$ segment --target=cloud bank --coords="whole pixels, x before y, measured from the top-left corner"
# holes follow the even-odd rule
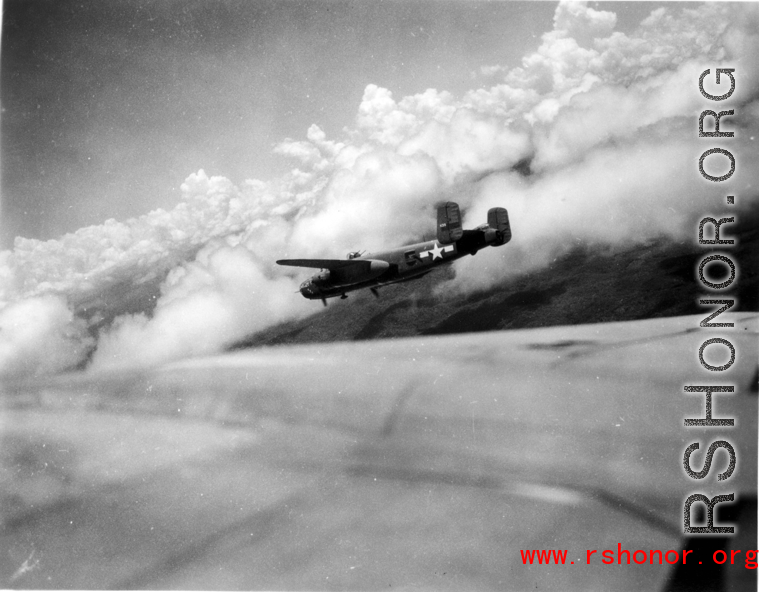
[[[552,30],[543,35],[540,47],[512,70],[490,65],[481,68],[483,84],[460,97],[435,89],[396,100],[390,90],[368,84],[353,125],[336,141],[313,124],[303,140],[285,139],[274,150],[295,163],[291,173],[270,181],[249,180],[239,184],[198,171],[182,184],[182,201],[172,211],[157,210],[125,222],[110,220],[49,242],[17,238],[13,252],[0,253],[0,375],[16,376],[67,369],[92,355],[91,365],[148,364],[212,352],[265,326],[314,312],[314,305],[295,293],[304,273],[273,265],[281,257],[335,257],[356,249],[371,250],[418,239],[422,232],[433,232],[434,204],[442,199],[456,199],[465,211],[465,227],[482,223],[490,206],[508,207],[515,239],[504,249],[489,249],[457,263],[457,277],[446,289],[480,289],[513,273],[540,266],[578,244],[636,244],[664,236],[680,239],[692,236],[695,216],[721,211],[725,193],[735,194],[737,210],[756,206],[759,172],[739,156],[756,153],[759,115],[759,69],[753,57],[759,53],[759,10],[756,5],[711,3],[692,8],[656,9],[630,36],[615,31],[616,15],[578,3],[559,3]],[[722,143],[697,139],[697,117],[702,109],[713,108],[698,92],[697,81],[704,68],[735,67],[737,91],[720,109],[735,108],[736,116],[723,119],[723,129],[737,132],[724,146],[738,155],[739,167],[731,180],[718,186],[699,177],[697,165],[701,151]],[[121,314],[126,295],[159,284],[152,312]]]

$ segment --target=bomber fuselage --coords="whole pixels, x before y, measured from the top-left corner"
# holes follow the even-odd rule
[[[300,291],[303,296],[310,299],[323,299],[343,295],[347,292],[359,289],[376,287],[416,279],[443,265],[467,255],[473,255],[480,249],[495,243],[499,240],[496,231],[486,226],[473,230],[464,230],[462,238],[449,244],[444,244],[437,240],[426,241],[389,250],[362,255],[351,260],[357,262],[365,261],[366,265],[323,270],[301,284]]]
[[[437,207],[437,221],[436,240],[427,241],[388,250],[367,254],[351,253],[346,260],[328,259],[283,259],[275,261],[279,265],[320,269],[321,271],[301,284],[300,293],[308,299],[321,299],[326,306],[326,299],[337,296],[345,298],[347,292],[369,287],[377,297],[376,287],[420,278],[435,268],[449,263],[466,255],[474,255],[482,247],[503,245],[510,241],[512,236],[507,211],[500,207],[489,208],[487,216],[487,222],[472,230],[462,230],[459,206],[454,202],[445,202]]]

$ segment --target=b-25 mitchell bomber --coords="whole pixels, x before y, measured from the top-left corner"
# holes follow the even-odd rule
[[[512,237],[507,210],[503,208],[491,208],[488,212],[487,222],[472,230],[462,230],[459,206],[453,202],[448,202],[438,207],[437,218],[437,239],[370,254],[351,252],[346,260],[328,259],[288,259],[276,261],[279,265],[315,268],[322,270],[300,285],[300,294],[309,299],[321,299],[326,307],[326,298],[336,297],[347,298],[347,292],[369,287],[374,295],[378,296],[377,287],[420,278],[436,268],[467,255],[473,255],[486,246],[500,246],[510,241]]]

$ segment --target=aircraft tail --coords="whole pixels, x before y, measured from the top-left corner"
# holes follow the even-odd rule
[[[448,202],[438,207],[437,218],[437,240],[442,244],[449,244],[458,240],[463,236],[463,232],[459,207],[455,202]]]
[[[437,240],[442,244],[451,244],[461,239],[464,233],[462,226],[459,206],[454,202],[446,202],[438,207],[437,216]],[[478,230],[486,231],[488,244],[501,245],[508,243],[512,236],[507,210],[499,207],[489,209],[487,219],[487,225],[479,226]]]
[[[507,243],[511,240],[512,236],[507,210],[504,208],[497,207],[495,208],[491,208],[488,212],[488,226],[496,231],[497,235],[497,245],[502,245]]]

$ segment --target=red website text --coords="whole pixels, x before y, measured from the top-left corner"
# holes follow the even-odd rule
[[[747,569],[757,569],[757,556],[758,550],[751,549],[744,552],[740,550],[717,550],[709,557],[698,557],[693,550],[634,550],[623,549],[619,543],[616,550],[608,549],[603,550],[591,549],[585,550],[585,561],[579,560],[573,560],[567,561],[569,551],[565,549],[535,550],[520,550],[522,563],[526,565],[536,564],[541,565],[592,564],[622,565],[637,564],[644,564],[673,565],[681,562],[685,564],[702,564],[706,561],[717,564],[738,564],[743,563]]]

